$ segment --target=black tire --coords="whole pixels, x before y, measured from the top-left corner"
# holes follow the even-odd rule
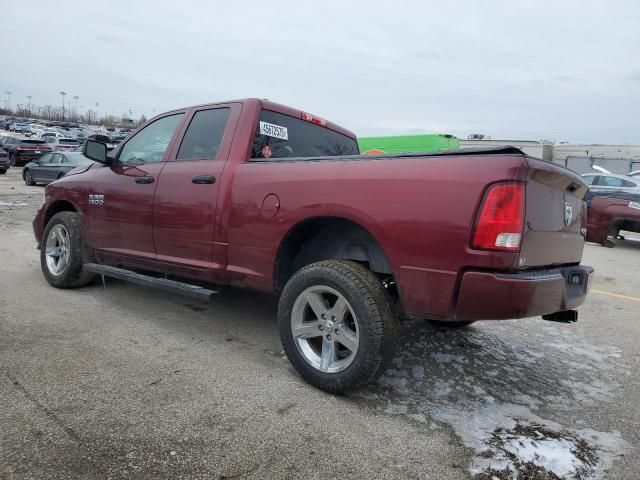
[[[23,179],[26,185],[29,186],[35,186],[36,184],[29,169],[27,169],[23,171]]]
[[[41,269],[48,283],[57,288],[74,288],[83,286],[91,282],[95,275],[83,270],[83,263],[91,261],[88,249],[83,240],[82,229],[79,215],[74,212],[60,212],[52,217],[45,228],[41,243]],[[62,225],[68,233],[69,243],[69,258],[65,267],[59,275],[54,275],[49,269],[46,256],[47,246],[47,240],[52,229],[58,224]]]
[[[399,325],[397,316],[392,306],[390,297],[378,278],[362,266],[354,262],[338,260],[330,260],[315,263],[307,266],[295,273],[285,286],[279,302],[278,313],[278,320],[280,335],[284,350],[297,372],[310,384],[329,393],[340,394],[357,389],[375,381],[386,370],[395,353]],[[294,304],[300,295],[309,288],[316,287],[328,287],[340,293],[348,303],[357,318],[359,334],[359,344],[353,360],[344,370],[334,373],[325,373],[308,362],[300,351],[293,335],[291,321]]]
[[[7,171],[7,169],[5,168],[0,168],[0,175],[3,174],[5,174]]]
[[[476,322],[474,321],[430,321],[431,324],[437,327],[453,329],[457,329],[464,328]]]

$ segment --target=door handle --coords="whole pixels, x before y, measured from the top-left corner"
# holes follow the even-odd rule
[[[214,184],[216,180],[215,176],[207,175],[203,175],[201,176],[196,176],[192,177],[192,183],[197,184]]]
[[[142,184],[150,184],[154,182],[154,178],[150,176],[143,176],[141,177],[136,177],[135,179],[135,183]]]

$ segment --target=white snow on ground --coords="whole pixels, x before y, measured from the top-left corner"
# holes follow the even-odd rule
[[[413,420],[433,426],[432,422],[449,425],[464,444],[477,453],[468,469],[473,474],[510,470],[512,479],[518,479],[519,468],[541,467],[561,478],[600,478],[605,468],[628,447],[618,432],[602,432],[569,425],[562,425],[552,420],[555,413],[611,400],[620,381],[628,372],[619,362],[620,352],[612,347],[592,344],[585,339],[571,332],[571,326],[544,323],[538,319],[512,322],[481,322],[468,329],[448,330],[417,322],[406,327],[393,365],[379,381],[379,386],[362,394],[384,412],[397,415],[406,415]]]
[[[27,203],[15,201],[8,201],[10,202],[4,201],[0,201],[0,206],[28,206],[29,204]]]

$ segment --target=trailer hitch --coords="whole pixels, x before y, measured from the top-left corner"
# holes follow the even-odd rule
[[[577,322],[578,318],[578,310],[569,310],[567,311],[561,311],[548,314],[541,316],[544,320],[563,323],[572,323]]]

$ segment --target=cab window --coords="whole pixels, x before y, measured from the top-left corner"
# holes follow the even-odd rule
[[[230,108],[219,108],[215,109],[203,110],[196,112],[187,129],[177,155],[177,160],[209,159],[213,159],[217,157],[222,140],[224,131],[229,116]]]
[[[359,151],[356,141],[352,138],[330,129],[295,117],[267,110],[261,110],[252,147],[252,159],[279,159],[291,157],[317,157],[351,155],[358,155]]]

